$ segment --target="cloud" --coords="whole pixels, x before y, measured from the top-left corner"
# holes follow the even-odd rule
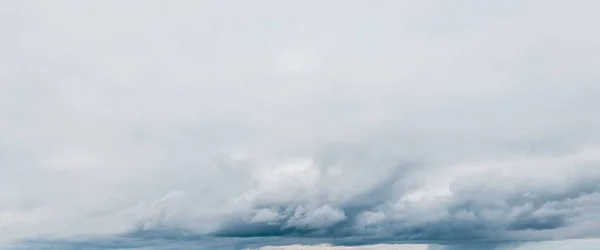
[[[394,250],[427,250],[429,246],[425,245],[387,245],[381,244],[379,245],[366,246],[358,247],[337,247],[325,245],[313,245],[315,246],[307,245],[303,245],[275,247],[264,247],[260,250],[335,250],[366,250],[371,249]]]
[[[0,15],[0,184],[0,241],[13,245],[35,242],[111,242],[110,246],[150,247],[168,237],[183,241],[202,238],[210,248],[233,236],[255,247],[266,245],[329,243],[335,245],[409,242],[458,243],[469,241],[527,241],[599,237],[600,195],[600,93],[598,61],[600,35],[590,25],[598,22],[597,3],[551,1],[484,3],[469,0],[456,3],[414,1],[365,3],[344,1],[287,3],[266,0],[250,3],[223,4],[217,1],[164,3],[160,1],[43,2],[25,1],[0,3],[0,9],[9,11]]]

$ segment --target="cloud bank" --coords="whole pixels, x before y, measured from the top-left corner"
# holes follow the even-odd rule
[[[0,166],[0,240],[13,248],[39,242],[46,244],[111,239],[113,249],[132,241],[204,239],[243,239],[257,245],[303,244],[452,243],[479,241],[515,242],[600,237],[600,100],[600,33],[593,28],[600,20],[594,11],[600,5],[593,1],[504,1],[500,3],[428,1],[375,1],[282,2],[265,0],[256,2],[174,1],[7,1],[0,3]]]

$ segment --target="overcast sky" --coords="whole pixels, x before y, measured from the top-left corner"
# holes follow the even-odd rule
[[[268,238],[269,244],[281,245],[287,237],[306,243],[356,244],[402,242],[529,241],[600,237],[600,8],[600,2],[592,0],[488,1],[469,0],[389,1],[265,1],[159,1],[155,0],[97,1],[32,1],[0,0],[0,241],[11,249],[29,242],[96,241],[113,237],[144,239],[149,235],[191,235],[216,238],[237,237],[249,240]]]

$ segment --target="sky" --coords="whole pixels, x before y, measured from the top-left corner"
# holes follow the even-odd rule
[[[440,249],[584,249],[598,242],[600,227],[600,59],[599,2],[591,0],[487,1],[466,0],[284,1],[266,0],[244,1],[164,1],[152,0],[56,1],[0,0],[0,248],[5,249],[233,249],[328,244],[332,246],[406,243],[392,247]]]

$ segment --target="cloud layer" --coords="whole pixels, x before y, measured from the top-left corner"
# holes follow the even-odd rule
[[[269,1],[224,3],[219,1],[93,1],[6,1],[0,4],[0,172],[0,241],[13,245],[34,241],[151,237],[228,237],[315,240],[307,243],[361,244],[389,242],[529,241],[600,236],[600,71],[600,33],[593,28],[600,18],[594,12],[600,5],[593,1],[504,1],[500,3],[423,1],[382,1],[363,3],[358,1],[298,2]]]

